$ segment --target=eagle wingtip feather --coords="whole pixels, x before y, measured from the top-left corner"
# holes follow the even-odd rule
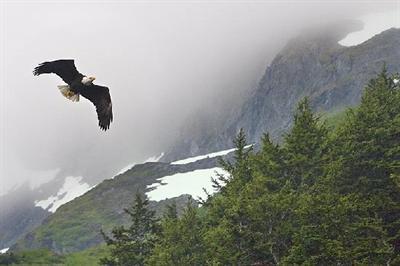
[[[44,73],[43,70],[44,65],[48,62],[43,62],[39,64],[37,64],[39,65],[35,67],[33,71],[33,73],[36,77],[37,76],[41,74]]]

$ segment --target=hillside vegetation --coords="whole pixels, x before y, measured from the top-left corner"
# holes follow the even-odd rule
[[[65,255],[57,254],[47,249],[40,249],[20,251],[16,253],[11,252],[6,254],[0,255],[0,265],[54,265],[77,266],[75,265],[94,266],[99,265],[99,258],[108,255],[109,251],[108,247],[103,244],[95,247],[89,248],[83,251],[73,253]]]
[[[127,224],[128,220],[128,216],[124,213],[124,208],[128,208],[132,204],[135,194],[138,193],[144,194],[152,189],[147,187],[156,182],[158,178],[178,173],[190,172],[196,169],[203,169],[215,167],[217,163],[215,158],[211,158],[188,164],[182,165],[174,165],[167,163],[163,163],[151,162],[134,166],[129,170],[117,176],[113,179],[107,179],[83,195],[62,206],[53,214],[46,218],[42,224],[27,234],[11,247],[11,251],[19,251],[33,249],[49,249],[58,254],[67,254],[83,250],[103,243],[104,241],[100,233],[101,230],[110,231],[113,226]],[[171,203],[171,199],[167,199],[158,202],[152,201],[149,207],[161,214],[166,205]],[[175,200],[181,210],[187,199],[188,195],[182,195]]]

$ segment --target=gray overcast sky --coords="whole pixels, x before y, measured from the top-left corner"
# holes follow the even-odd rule
[[[163,2],[41,1],[0,1],[1,7],[0,132],[0,194],[18,182],[39,179],[44,170],[61,169],[62,173],[100,179],[108,177],[129,163],[138,162],[159,152],[174,139],[182,122],[195,112],[202,109],[220,110],[214,106],[223,106],[235,101],[240,93],[254,86],[273,56],[289,38],[299,33],[302,28],[319,23],[340,19],[355,18],[365,13],[391,8],[396,2],[341,3],[308,1],[274,2],[228,2]],[[56,86],[64,83],[55,75],[32,76],[32,70],[39,62],[72,57],[81,73],[97,76],[96,83],[110,87],[115,120],[108,132],[101,132],[97,126],[97,118],[93,106],[83,98],[78,104],[70,102],[61,96]]]

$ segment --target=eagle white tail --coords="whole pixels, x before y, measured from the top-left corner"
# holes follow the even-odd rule
[[[63,96],[70,100],[74,102],[78,102],[79,100],[79,94],[74,93],[70,88],[69,85],[59,85],[58,88]]]

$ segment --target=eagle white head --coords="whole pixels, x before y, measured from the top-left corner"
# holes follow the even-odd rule
[[[92,76],[89,77],[85,76],[83,77],[81,82],[85,85],[87,85],[87,86],[92,84],[92,83],[96,78]]]

